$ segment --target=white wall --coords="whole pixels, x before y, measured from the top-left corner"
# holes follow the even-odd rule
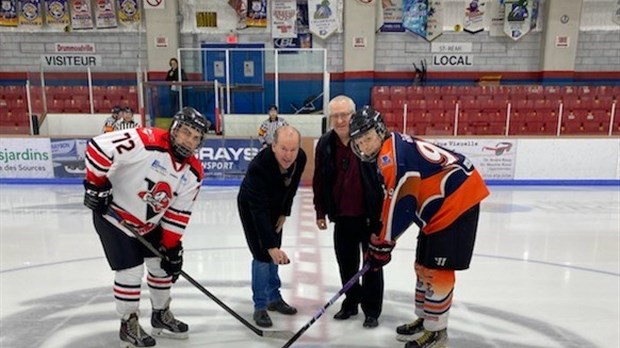
[[[267,119],[267,115],[239,114],[223,115],[223,131],[226,136],[235,137],[257,137],[258,130],[262,122]],[[323,114],[295,115],[279,114],[278,116],[286,120],[291,125],[298,129],[303,137],[320,137]]]
[[[111,114],[48,114],[40,126],[40,135],[53,137],[58,136],[64,137],[67,136],[90,137],[98,135],[102,133],[104,122]],[[134,115],[134,121],[141,123],[139,115]]]

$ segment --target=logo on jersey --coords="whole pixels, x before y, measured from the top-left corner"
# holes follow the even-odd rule
[[[163,175],[167,175],[167,171],[166,167],[163,166],[159,160],[155,159],[151,165],[151,169],[152,169],[159,173]]]
[[[158,214],[167,209],[170,204],[170,200],[172,196],[172,192],[171,188],[169,184],[165,182],[159,182],[155,184],[149,182],[149,191],[142,191],[138,193],[139,197],[145,202],[146,202],[151,211]]]

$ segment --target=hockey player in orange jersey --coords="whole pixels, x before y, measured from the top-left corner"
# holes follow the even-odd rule
[[[415,310],[418,320],[397,327],[397,339],[407,342],[405,348],[441,348],[447,346],[448,337],[447,332],[448,316],[451,305],[455,281],[455,271],[469,268],[474,246],[479,213],[479,204],[489,193],[484,181],[469,159],[462,155],[446,149],[425,140],[398,133],[389,133],[379,112],[367,106],[360,110],[351,118],[350,127],[351,145],[354,151],[362,160],[375,162],[383,178],[385,194],[381,217],[382,227],[378,234],[372,236],[366,258],[374,267],[382,267],[391,260],[391,252],[399,235],[414,223],[420,228],[417,242],[415,268],[416,277]]]

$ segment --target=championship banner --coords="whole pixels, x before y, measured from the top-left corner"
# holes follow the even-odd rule
[[[531,29],[531,18],[532,2],[527,0],[506,0],[505,3],[504,26],[504,33],[515,41],[526,35]]]
[[[0,138],[0,178],[53,178],[52,162],[51,158],[50,141],[48,138]]]
[[[496,37],[500,36],[504,36],[504,25],[505,7],[504,0],[487,0],[487,14],[485,17],[487,22],[486,25],[489,31],[489,36]]]
[[[118,23],[127,26],[132,26],[137,23],[141,22],[140,4],[140,0],[119,0],[118,17]]]
[[[531,0],[532,5],[531,14],[530,30],[534,30],[536,28],[539,15],[540,5],[540,0]]]
[[[117,24],[116,9],[115,0],[95,0],[95,20],[97,29],[113,28],[117,28]]]
[[[404,0],[403,5],[403,27],[407,30],[426,39],[427,32],[428,10],[428,0]]]
[[[434,144],[441,146],[449,150],[452,150],[462,154],[469,158],[485,180],[513,180],[516,166],[517,140],[504,139],[500,140],[496,139],[441,139],[439,140],[432,140]]]
[[[35,29],[41,27],[43,23],[43,18],[42,11],[41,0],[20,0],[19,21],[20,27],[31,28]]]
[[[70,0],[71,27],[75,30],[89,29],[93,29],[93,20],[90,1],[74,0]]]
[[[236,28],[239,29],[243,29],[247,27],[246,21],[247,17],[247,0],[229,0],[228,3],[235,11],[237,15],[238,19],[238,22]]]
[[[612,4],[612,21],[617,24],[620,25],[620,1],[618,1],[614,4]]]
[[[271,16],[272,38],[296,38],[297,36],[296,24],[297,20],[297,7],[296,0],[272,0]]]
[[[263,28],[267,27],[267,0],[248,0],[248,5],[246,23],[248,27],[261,27]]]
[[[434,40],[438,37],[442,35],[443,31],[443,9],[442,0],[429,0],[428,4],[429,8],[427,17],[426,40],[430,42]]]
[[[337,1],[315,0],[308,0],[309,22],[309,28],[312,33],[323,39],[325,39],[335,32],[338,28],[340,22],[338,16],[338,9],[335,3]]]
[[[0,0],[0,26],[14,27],[18,27],[17,4],[17,0]]]
[[[64,28],[68,25],[70,20],[68,7],[67,0],[45,0],[45,16],[47,25],[51,27],[58,28]]]
[[[392,0],[388,2],[382,1],[383,13],[383,25],[380,30],[382,32],[404,32],[405,30],[402,24],[403,20],[403,0]]]
[[[484,18],[487,11],[486,6],[486,0],[468,0],[466,3],[465,15],[463,27],[463,30],[471,34],[475,34],[484,31]]]
[[[244,176],[251,161],[260,150],[260,146],[256,141],[241,139],[207,139],[198,152],[198,157],[201,162],[206,179],[242,179]]]

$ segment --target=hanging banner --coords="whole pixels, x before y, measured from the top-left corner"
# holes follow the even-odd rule
[[[271,16],[272,20],[271,26],[272,28],[272,38],[296,38],[297,36],[296,24],[297,20],[297,7],[296,0],[272,0]]]
[[[504,27],[505,7],[504,0],[489,0],[486,5],[487,9],[486,21],[486,26],[489,31],[489,36],[496,37],[500,36],[504,36]]]
[[[463,30],[471,34],[475,34],[484,31],[484,18],[486,11],[486,0],[469,0],[465,3],[467,4],[465,11],[465,14],[463,26]]]
[[[132,26],[141,22],[140,4],[139,0],[119,0],[118,17],[118,23],[127,26]]]
[[[20,27],[36,29],[41,27],[43,23],[43,18],[42,11],[41,0],[21,0],[20,3],[19,19],[19,23]]]
[[[534,30],[536,28],[539,15],[540,1],[541,0],[531,0],[532,5],[531,14],[530,30]]]
[[[426,39],[426,32],[428,16],[428,0],[404,0],[403,5],[403,27],[411,32],[420,36]]]
[[[326,39],[338,29],[339,21],[337,16],[338,10],[335,3],[337,1],[317,0],[308,0],[309,22],[309,28],[311,32],[322,39]]]
[[[96,27],[99,29],[109,28],[113,28],[117,27],[117,22],[115,0],[96,0],[95,5],[95,17]]]
[[[616,1],[615,4],[612,4],[612,21],[617,24],[620,25],[620,1]]]
[[[93,27],[93,19],[91,9],[90,1],[78,0],[70,0],[71,27],[75,30],[92,29]]]
[[[18,27],[17,4],[17,0],[0,0],[0,26],[14,27]]]
[[[47,25],[53,28],[64,28],[68,25],[70,20],[68,7],[67,0],[45,0],[45,16]]]
[[[438,37],[442,35],[443,31],[443,9],[442,0],[429,0],[428,3],[429,8],[427,17],[426,40],[430,42],[434,40]]]
[[[383,15],[383,19],[384,23],[380,30],[383,32],[404,32],[405,30],[402,24],[403,14],[403,0],[392,0],[388,2],[382,0]]]
[[[267,27],[267,0],[249,0],[249,5],[247,11],[246,23],[248,27]]]
[[[505,3],[504,33],[515,41],[526,35],[531,29],[531,16],[532,2],[527,0],[507,0]]]
[[[238,20],[236,28],[240,30],[241,29],[243,29],[247,27],[246,21],[247,13],[247,0],[229,0],[228,3],[235,11],[237,15]]]

